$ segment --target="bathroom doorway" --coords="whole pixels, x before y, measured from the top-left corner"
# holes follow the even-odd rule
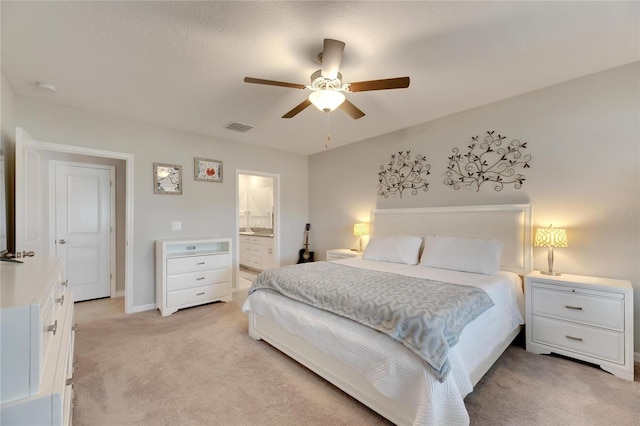
[[[237,245],[236,257],[237,262],[235,290],[245,289],[249,287],[253,279],[260,271],[280,266],[279,221],[279,175],[261,172],[244,170],[237,170],[236,177]]]

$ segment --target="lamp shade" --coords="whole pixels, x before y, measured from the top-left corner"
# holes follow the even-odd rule
[[[317,90],[310,94],[309,99],[319,110],[326,112],[332,111],[338,107],[343,103],[345,99],[345,95],[343,93],[330,89],[324,89],[322,90]]]
[[[566,230],[561,228],[553,228],[551,225],[547,228],[538,228],[536,231],[534,245],[540,247],[560,248],[564,248],[568,247],[568,241],[567,237]]]
[[[369,224],[367,223],[356,223],[354,226],[354,236],[358,236],[360,237],[362,236],[369,235]]]

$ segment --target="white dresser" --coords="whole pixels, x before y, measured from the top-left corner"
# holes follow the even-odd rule
[[[240,251],[239,255],[240,259],[239,263],[243,266],[257,271],[261,271],[275,267],[274,266],[274,240],[272,236],[240,235],[239,238],[239,245]]]
[[[350,249],[343,248],[341,249],[331,249],[326,251],[326,261],[338,260],[348,258],[359,258],[362,256],[362,252],[358,252]]]
[[[231,285],[231,239],[225,238],[212,238],[208,239],[170,240],[156,240],[156,304],[162,315],[167,316],[175,312],[179,309],[216,301],[230,301],[232,296]]]
[[[67,288],[63,259],[52,257],[25,258],[22,264],[0,262],[0,286],[1,290],[0,333],[1,352],[0,425],[70,425],[72,414],[73,384],[73,355],[75,328],[73,321],[73,295]]]
[[[617,376],[634,381],[633,326],[633,290],[630,281],[563,274],[559,276],[548,276],[535,271],[525,277],[526,317],[526,347],[528,351],[541,354],[556,353],[592,363]]]

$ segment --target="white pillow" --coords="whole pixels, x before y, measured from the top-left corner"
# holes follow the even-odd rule
[[[423,238],[415,236],[372,236],[365,249],[362,258],[366,260],[370,260],[417,265],[419,258],[419,253]]]
[[[500,264],[503,245],[503,241],[476,239],[469,239],[450,237],[427,236],[425,239],[425,247],[420,261],[420,265],[430,267],[491,275],[497,274],[500,269]]]

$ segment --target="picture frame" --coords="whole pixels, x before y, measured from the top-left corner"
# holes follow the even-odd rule
[[[154,194],[181,195],[182,193],[182,168],[180,165],[160,163],[153,163]]]
[[[194,180],[198,181],[222,183],[223,181],[223,161],[201,158],[196,157],[194,160]]]

